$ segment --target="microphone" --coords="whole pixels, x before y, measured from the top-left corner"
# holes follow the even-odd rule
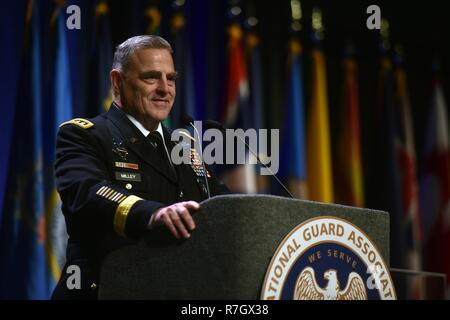
[[[206,185],[206,189],[208,198],[211,198],[209,184],[208,180],[206,167],[204,162],[203,160],[202,147],[200,144],[200,139],[197,139],[199,150],[200,159],[202,166],[204,174],[204,177]],[[194,124],[194,119],[188,115],[187,114],[183,114],[182,119],[182,121],[185,126],[189,126],[193,127],[197,135],[197,137],[201,137],[195,125]],[[194,138],[194,142],[195,144],[195,140]]]
[[[294,199],[294,197],[288,189],[268,166],[262,162],[256,152],[254,152],[248,143],[238,135],[236,135],[245,145],[250,152],[251,152],[253,156],[255,156],[258,162],[262,164],[265,168],[267,168],[272,175],[276,180],[283,188],[290,197]],[[209,128],[213,128],[218,129],[225,132],[226,128],[219,122],[214,120],[207,120],[205,121],[204,122],[206,127]]]

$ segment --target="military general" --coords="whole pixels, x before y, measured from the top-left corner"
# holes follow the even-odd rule
[[[59,282],[52,295],[52,299],[96,299],[99,287],[99,274],[102,261],[99,246],[103,237],[116,237],[132,239],[139,239],[144,233],[163,228],[176,239],[188,239],[195,228],[195,211],[199,209],[199,202],[207,198],[209,189],[212,195],[227,193],[227,188],[208,170],[199,170],[191,164],[173,164],[170,155],[175,143],[171,141],[170,131],[161,123],[169,116],[176,94],[176,80],[177,76],[172,57],[172,48],[166,40],[157,36],[146,35],[130,38],[116,48],[110,74],[113,103],[107,112],[91,119],[76,118],[61,125],[58,133],[55,168],[55,174],[69,237],[67,248],[67,261]],[[70,275],[66,269],[73,264],[81,269],[81,287],[75,290],[67,288],[67,280]],[[205,188],[206,178],[209,183],[209,188]]]

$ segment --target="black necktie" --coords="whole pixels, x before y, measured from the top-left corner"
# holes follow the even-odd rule
[[[153,131],[155,132],[150,132],[147,137],[152,145],[157,151],[161,168],[169,175],[172,175],[175,179],[176,177],[176,173],[172,163],[169,158],[161,135],[158,131]]]

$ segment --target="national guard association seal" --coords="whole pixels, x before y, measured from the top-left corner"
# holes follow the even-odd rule
[[[396,299],[395,289],[388,269],[378,249],[368,236],[360,229],[352,223],[341,218],[329,216],[320,216],[306,221],[294,228],[282,241],[272,259],[266,273],[260,299],[267,300],[390,300]]]

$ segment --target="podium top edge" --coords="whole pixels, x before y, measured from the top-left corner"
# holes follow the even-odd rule
[[[358,207],[346,205],[335,203],[329,203],[309,200],[293,198],[267,194],[229,194],[225,195],[220,195],[214,196],[201,202],[200,205],[218,201],[230,200],[237,201],[258,200],[267,199],[279,201],[290,201],[312,204],[321,205],[329,207],[346,209],[350,208],[354,210],[370,211],[376,213],[389,215],[389,212],[382,210],[363,207]]]

